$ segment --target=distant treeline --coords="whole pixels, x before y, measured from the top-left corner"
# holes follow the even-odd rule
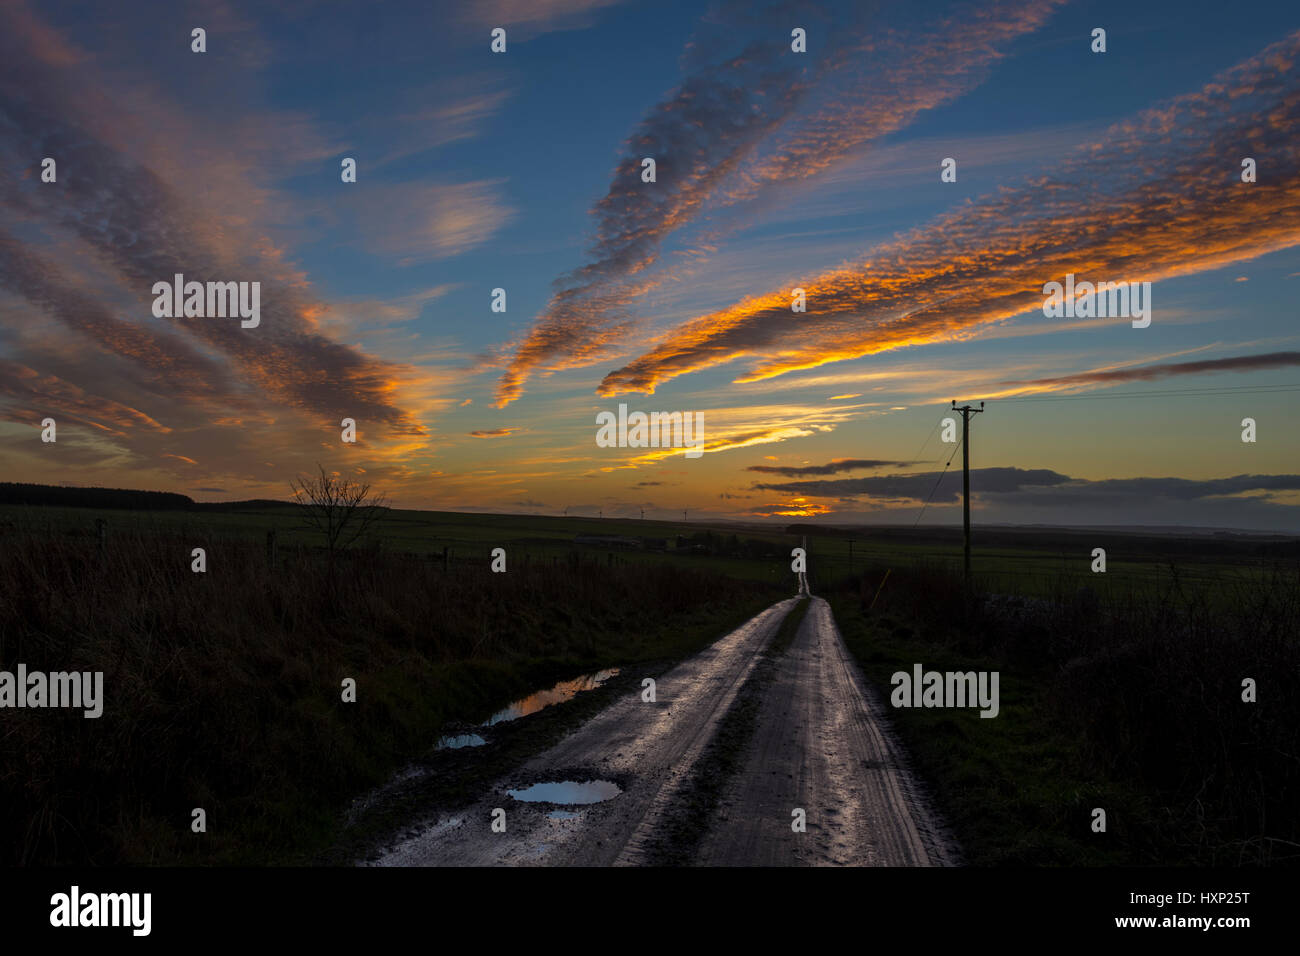
[[[58,506],[161,510],[191,510],[197,504],[189,497],[178,493],[122,489],[50,486],[38,484],[0,482],[0,504],[21,505],[53,505]]]
[[[218,511],[291,505],[291,502],[267,500],[207,503],[199,503],[180,493],[127,489],[54,486],[30,483],[0,482],[0,505],[56,506],[117,509],[183,511]]]

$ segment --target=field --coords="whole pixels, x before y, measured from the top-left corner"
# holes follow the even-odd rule
[[[701,521],[665,521],[579,516],[511,515],[391,509],[367,542],[384,550],[441,560],[445,547],[451,562],[487,564],[492,548],[506,548],[510,566],[527,561],[555,561],[574,551],[607,552],[626,565],[694,560],[707,551],[711,569],[733,576],[775,581],[789,570],[790,550],[802,544],[808,550],[810,579],[830,581],[851,573],[927,562],[956,574],[962,570],[962,544],[960,528],[875,527],[849,531],[811,525],[767,526]],[[1152,593],[1171,586],[1209,592],[1256,580],[1278,562],[1300,561],[1300,542],[1295,537],[1221,533],[1192,536],[1159,535],[1128,530],[1003,529],[976,529],[972,557],[975,587],[983,592],[1048,597],[1087,586],[1102,595],[1117,596],[1135,590]],[[97,519],[103,518],[109,535],[125,532],[174,535],[194,541],[194,547],[226,541],[262,541],[274,530],[278,548],[321,548],[324,536],[306,526],[294,505],[259,502],[202,506],[196,511],[140,511],[41,506],[0,505],[0,529],[93,536]],[[575,543],[576,536],[660,539],[664,552]],[[1092,550],[1106,549],[1107,573],[1092,572]],[[695,550],[676,548],[679,536],[703,547]],[[732,538],[753,546],[742,551],[730,543]]]
[[[1300,786],[1300,699],[1293,676],[1300,667],[1300,573],[1295,564],[1276,561],[1235,573],[1220,585],[1209,571],[1188,575],[1175,563],[1164,577],[1151,572],[1124,591],[1114,586],[1097,597],[1071,593],[1068,577],[1057,586],[1059,600],[975,601],[966,598],[960,576],[930,561],[895,568],[883,590],[875,587],[886,568],[870,566],[859,576],[840,578],[826,591],[845,639],[869,678],[888,694],[892,675],[920,663],[926,670],[1000,673],[1001,711],[990,721],[971,710],[895,709],[893,721],[963,843],[968,862],[980,865],[1262,865],[1300,862],[1300,816],[1293,796]],[[1106,812],[1104,832],[1092,829],[1097,809]]]
[[[633,566],[697,558],[701,552],[675,549],[676,537],[715,536],[719,552],[724,552],[731,535],[753,542],[752,557],[729,553],[710,553],[710,567],[728,575],[774,582],[789,570],[790,550],[799,540],[779,531],[691,523],[581,517],[504,515],[391,509],[363,544],[383,550],[441,561],[446,547],[450,563],[489,565],[492,548],[505,548],[509,568],[533,561],[556,562],[575,551],[610,553],[609,562]],[[104,519],[108,536],[123,533],[171,535],[193,542],[194,548],[220,542],[264,542],[268,533],[274,531],[278,549],[322,548],[324,536],[305,525],[296,505],[255,504],[231,507],[209,506],[199,511],[139,511],[0,505],[0,526],[36,533],[92,536],[98,519]],[[578,535],[662,539],[667,551],[574,544]]]
[[[813,591],[829,598],[850,649],[886,695],[891,672],[912,667],[997,670],[1003,674],[1003,715],[993,722],[950,711],[896,711],[893,717],[974,864],[1265,863],[1293,860],[1300,840],[1294,806],[1300,714],[1292,682],[1277,679],[1300,668],[1296,540],[1236,535],[1164,536],[1112,530],[978,529],[971,592],[962,585],[959,529],[773,527],[592,518],[391,511],[353,551],[331,557],[293,505],[252,503],[159,511],[9,505],[0,508],[0,667],[105,671],[106,716],[7,712],[0,754],[6,862],[185,863],[344,861],[337,851],[350,801],[424,754],[447,729],[474,725],[507,702],[555,681],[601,667],[635,665],[655,674],[794,590],[789,550],[805,543]],[[1109,837],[1097,840],[1085,818],[1096,805],[1111,809]],[[192,808],[205,807],[213,826],[202,838],[188,830]],[[479,776],[440,783],[448,801],[468,792]],[[1240,701],[1241,677],[1260,680],[1259,703]],[[508,574],[489,572],[493,548],[507,550]],[[341,702],[340,681],[357,680],[357,704]],[[1094,546],[1107,550],[1106,574],[1090,571]],[[207,549],[205,573],[190,570],[195,547]]]
[[[515,542],[499,522],[452,521],[466,554],[448,563],[396,550],[392,542],[441,542],[422,525],[422,536],[396,536],[332,559],[289,533],[294,519],[271,511],[216,516],[29,509],[0,523],[0,662],[4,669],[104,671],[105,715],[89,721],[76,711],[7,710],[0,750],[1,845],[9,863],[294,862],[313,858],[334,843],[349,801],[430,749],[447,726],[480,722],[503,704],[562,678],[607,666],[638,664],[648,673],[696,651],[793,589],[793,582],[722,574],[704,559],[644,562],[550,545],[501,574],[489,573],[488,546]],[[213,827],[201,837],[190,832],[190,814],[203,807]],[[285,529],[273,562],[262,539],[268,529]],[[207,547],[207,571],[191,571],[191,547]],[[340,688],[347,677],[356,681],[356,704],[344,703]],[[94,528],[100,516],[107,523],[102,551]]]

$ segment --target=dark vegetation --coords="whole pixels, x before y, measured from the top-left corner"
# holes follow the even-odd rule
[[[294,862],[312,859],[335,840],[349,799],[386,780],[397,767],[427,751],[447,723],[481,721],[510,700],[586,669],[688,656],[786,593],[778,584],[724,577],[705,564],[617,564],[577,553],[489,573],[487,559],[464,565],[371,548],[343,552],[334,569],[324,550],[281,549],[273,562],[262,541],[204,536],[198,523],[185,534],[114,529],[104,546],[84,525],[45,532],[0,526],[0,670],[104,671],[104,714],[95,720],[67,710],[5,710],[0,716],[0,855],[5,863],[165,863]],[[191,571],[191,548],[207,547],[207,573]],[[191,810],[205,808],[209,832],[191,833]],[[356,679],[357,703],[342,702],[341,682]]]
[[[189,510],[196,508],[196,503],[187,496],[177,493],[120,489],[70,487],[23,483],[0,482],[0,505],[7,505],[83,507],[122,509]]]
[[[512,699],[586,670],[632,664],[653,675],[789,593],[789,549],[806,534],[813,591],[829,598],[849,646],[887,696],[896,670],[999,670],[1002,714],[988,721],[972,710],[894,710],[894,721],[973,864],[1278,864],[1300,860],[1296,793],[1300,791],[1300,575],[1295,537],[982,529],[976,541],[977,601],[967,600],[960,578],[960,535],[949,529],[754,529],[587,517],[486,515],[388,510],[356,548],[329,559],[328,534],[303,529],[302,508],[281,501],[198,505],[181,496],[7,484],[0,486],[0,509],[0,669],[105,671],[105,716],[88,721],[77,711],[0,710],[0,859],[7,863],[338,862],[423,806],[458,805],[473,787],[638,682],[631,671],[604,688],[513,726],[481,753],[440,754],[437,766],[462,769],[423,777],[400,812],[370,813],[339,840],[349,802],[423,755],[445,729],[471,727]],[[660,555],[574,546],[575,534],[663,537],[670,547]],[[488,574],[489,550],[499,544],[510,551],[509,573]],[[1108,574],[1089,573],[1089,551],[1100,542],[1110,554]],[[189,832],[192,808],[208,811],[208,833]],[[207,573],[190,571],[193,547],[207,548]],[[1108,832],[1090,831],[1092,808],[1107,809]],[[1258,703],[1241,702],[1244,677],[1258,681]],[[344,677],[357,680],[357,704],[340,701]],[[733,754],[724,747],[713,754],[722,775]]]
[[[1259,562],[1250,576],[1188,583],[1174,563],[1157,583],[1145,579],[1126,589],[1117,580],[1100,596],[1062,575],[1055,593],[1025,598],[1007,594],[967,598],[959,571],[948,564],[881,562],[837,579],[829,597],[849,646],[887,697],[892,673],[920,663],[928,670],[998,670],[1001,682],[1001,715],[982,720],[976,710],[894,709],[894,721],[959,837],[969,862],[977,864],[1293,864],[1300,860],[1300,702],[1295,676],[1300,670],[1300,571],[1294,561]],[[1090,826],[1095,807],[1107,810],[1107,833],[1094,833]],[[1244,678],[1257,681],[1258,702],[1242,702]]]
[[[748,537],[742,538],[735,533],[722,533],[711,530],[697,531],[690,535],[678,534],[675,540],[675,548],[680,551],[686,551],[717,556],[758,559],[777,559],[781,557],[780,547],[770,539]]]

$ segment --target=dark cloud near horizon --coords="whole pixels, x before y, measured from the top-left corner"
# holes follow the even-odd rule
[[[1150,477],[1093,480],[1073,478],[1048,469],[1009,468],[975,468],[970,471],[972,497],[1006,496],[1017,503],[1062,505],[1072,501],[1138,500],[1156,498],[1184,501],[1246,495],[1252,492],[1300,491],[1300,475],[1241,475],[1217,479],[1188,479],[1169,477]],[[943,502],[959,502],[961,495],[961,472],[951,471],[833,480],[754,484],[754,489],[818,498],[834,498],[846,502],[864,497],[881,499]]]
[[[769,466],[761,465],[749,466],[746,471],[790,477],[800,477],[812,475],[830,475],[847,471],[888,467],[907,467],[915,463],[909,462],[862,459],[845,459],[821,465],[789,466]]]
[[[907,499],[924,500],[939,483],[933,501],[955,500],[960,497],[960,472],[948,471],[845,479],[775,483],[755,483],[752,488],[822,498],[848,498],[863,496],[892,499]],[[971,469],[972,492],[1007,493],[1027,488],[1061,484],[1072,480],[1068,476],[1046,469],[1027,470],[1011,467]]]

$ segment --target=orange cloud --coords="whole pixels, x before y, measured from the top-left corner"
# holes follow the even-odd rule
[[[1300,94],[1291,71],[1300,49],[1300,31],[1218,77],[1204,88],[1114,127],[1105,140],[1064,165],[1060,172],[961,208],[883,248],[859,266],[831,271],[805,283],[809,307],[792,333],[786,292],[757,296],[674,329],[653,349],[602,380],[599,395],[650,392],[667,379],[750,356],[759,361],[735,380],[749,382],[893,349],[972,337],[982,326],[1042,307],[1042,285],[1071,272],[1081,277],[1117,281],[1153,280],[1204,271],[1300,244]],[[1242,184],[1231,156],[1267,156],[1271,175],[1266,183]]]
[[[978,11],[927,23],[923,35],[894,29],[848,10],[825,41],[829,48],[817,59],[802,65],[791,59],[785,37],[775,40],[767,26],[756,36],[730,25],[719,37],[697,38],[692,49],[713,51],[714,61],[700,64],[668,98],[654,106],[626,144],[607,193],[591,210],[597,229],[591,261],[560,279],[561,288],[521,342],[497,385],[496,406],[503,407],[522,395],[524,383],[536,370],[589,366],[632,327],[631,303],[668,277],[648,275],[667,240],[711,210],[761,198],[776,187],[814,177],[859,148],[910,123],[921,112],[958,97],[978,82],[1008,42],[1039,27],[1062,1],[999,0]],[[652,155],[658,164],[655,184],[641,183],[642,159]],[[692,253],[708,251],[716,237],[708,237]]]

